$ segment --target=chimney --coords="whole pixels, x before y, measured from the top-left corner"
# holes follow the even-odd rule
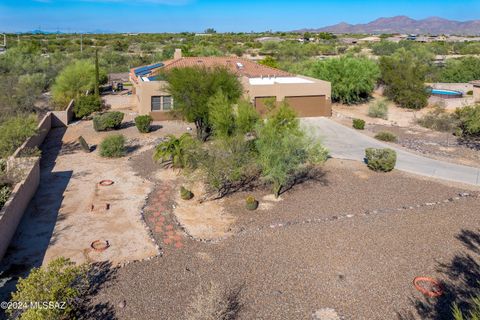
[[[182,49],[175,49],[174,56],[174,58],[175,60],[183,58],[182,57]]]

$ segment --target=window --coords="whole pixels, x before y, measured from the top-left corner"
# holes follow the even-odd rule
[[[172,97],[170,96],[163,96],[162,106],[162,110],[167,111],[172,109]]]
[[[173,100],[171,96],[152,96],[151,99],[151,111],[170,111],[173,107]]]
[[[161,109],[161,96],[152,96],[151,99],[151,110],[154,111],[160,111]]]

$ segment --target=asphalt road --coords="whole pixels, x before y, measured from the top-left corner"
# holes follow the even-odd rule
[[[397,162],[396,169],[424,176],[479,186],[480,184],[480,168],[465,166],[441,161],[425,157],[412,153],[400,148],[397,148],[360,133],[354,129],[346,127],[331,120],[326,118],[306,118],[301,121],[315,137],[319,137],[330,151],[330,155],[335,158],[363,161],[365,153],[365,149],[369,147],[382,148],[388,147],[394,149],[397,153]]]

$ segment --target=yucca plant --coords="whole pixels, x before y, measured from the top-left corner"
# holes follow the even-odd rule
[[[160,143],[156,148],[155,152],[153,156],[154,160],[175,168],[183,168],[193,166],[193,162],[194,158],[193,154],[197,145],[196,141],[188,134],[186,133],[178,137],[172,135],[168,135],[166,140]]]

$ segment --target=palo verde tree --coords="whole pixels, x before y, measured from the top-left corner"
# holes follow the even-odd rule
[[[385,86],[385,91],[384,93],[387,97],[400,105],[400,107],[412,109],[421,109],[428,105],[428,93],[425,87],[425,80],[429,70],[428,61],[428,57],[416,54],[401,47],[394,55],[381,57],[380,62],[381,76],[381,80]]]
[[[379,68],[375,62],[367,58],[362,57],[358,58],[348,56],[339,57],[317,62],[306,72],[316,78],[332,82],[332,100],[347,104],[354,104],[363,102],[368,100],[376,85],[379,74]]]
[[[209,108],[212,104],[210,99],[221,90],[223,94],[225,101],[231,104],[239,99],[242,93],[242,86],[235,74],[229,72],[226,68],[218,67],[209,69],[200,67],[188,67],[184,68],[176,68],[172,70],[166,75],[168,83],[168,90],[172,96],[175,102],[175,111],[182,115],[185,120],[189,122],[194,122],[197,130],[197,138],[202,141],[206,141],[211,133],[211,123],[209,117]]]

